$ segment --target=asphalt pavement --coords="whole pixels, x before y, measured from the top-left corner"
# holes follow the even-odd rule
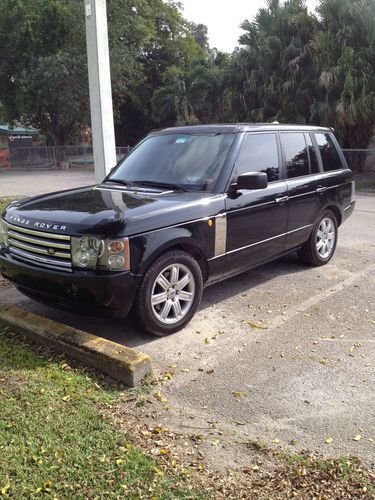
[[[194,319],[184,330],[166,338],[151,337],[139,331],[127,320],[110,320],[85,317],[58,311],[38,304],[24,297],[12,287],[0,287],[0,303],[15,304],[48,317],[139,349],[151,356],[157,372],[166,374],[166,383],[161,387],[170,409],[161,409],[153,418],[170,427],[186,427],[199,433],[208,433],[208,439],[218,438],[209,453],[224,463],[241,463],[241,443],[261,441],[295,451],[316,450],[330,456],[357,455],[370,464],[374,461],[375,425],[375,196],[358,195],[355,213],[339,230],[339,241],[335,256],[327,266],[312,268],[301,265],[294,254],[206,289],[200,309]]]

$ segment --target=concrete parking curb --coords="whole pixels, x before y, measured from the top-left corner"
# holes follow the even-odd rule
[[[151,358],[147,355],[135,350],[105,339],[42,317],[15,306],[0,306],[0,326],[6,326],[17,332],[21,333],[40,343],[46,344],[106,373],[115,379],[129,386],[136,386],[151,369]]]

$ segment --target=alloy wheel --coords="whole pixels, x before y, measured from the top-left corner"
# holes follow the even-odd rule
[[[184,318],[191,308],[195,298],[195,280],[193,274],[187,266],[177,263],[168,266],[161,271],[155,280],[152,288],[151,297],[151,305],[153,313],[159,321],[165,324],[173,324],[178,322]]]
[[[330,256],[333,250],[335,243],[336,235],[336,231],[335,226],[332,220],[328,217],[324,217],[320,223],[317,233],[316,238],[316,248],[318,253],[321,258],[326,259]]]

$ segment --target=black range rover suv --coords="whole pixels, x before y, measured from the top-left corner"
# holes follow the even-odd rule
[[[50,194],[12,203],[5,209],[0,220],[0,270],[23,294],[52,306],[93,313],[102,310],[126,314],[133,309],[141,327],[155,334],[173,333],[186,325],[196,311],[201,299],[203,287],[276,258],[296,249],[302,261],[311,265],[324,265],[331,259],[336,247],[338,227],[354,210],[354,183],[341,150],[331,130],[319,127],[266,124],[238,124],[177,127],[151,133],[133,149],[99,185]]]

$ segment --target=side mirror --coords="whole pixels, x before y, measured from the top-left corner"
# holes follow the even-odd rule
[[[268,183],[267,178],[267,174],[263,172],[249,172],[242,174],[238,177],[237,182],[237,190],[244,189],[248,190],[259,189],[263,189],[267,187]]]

